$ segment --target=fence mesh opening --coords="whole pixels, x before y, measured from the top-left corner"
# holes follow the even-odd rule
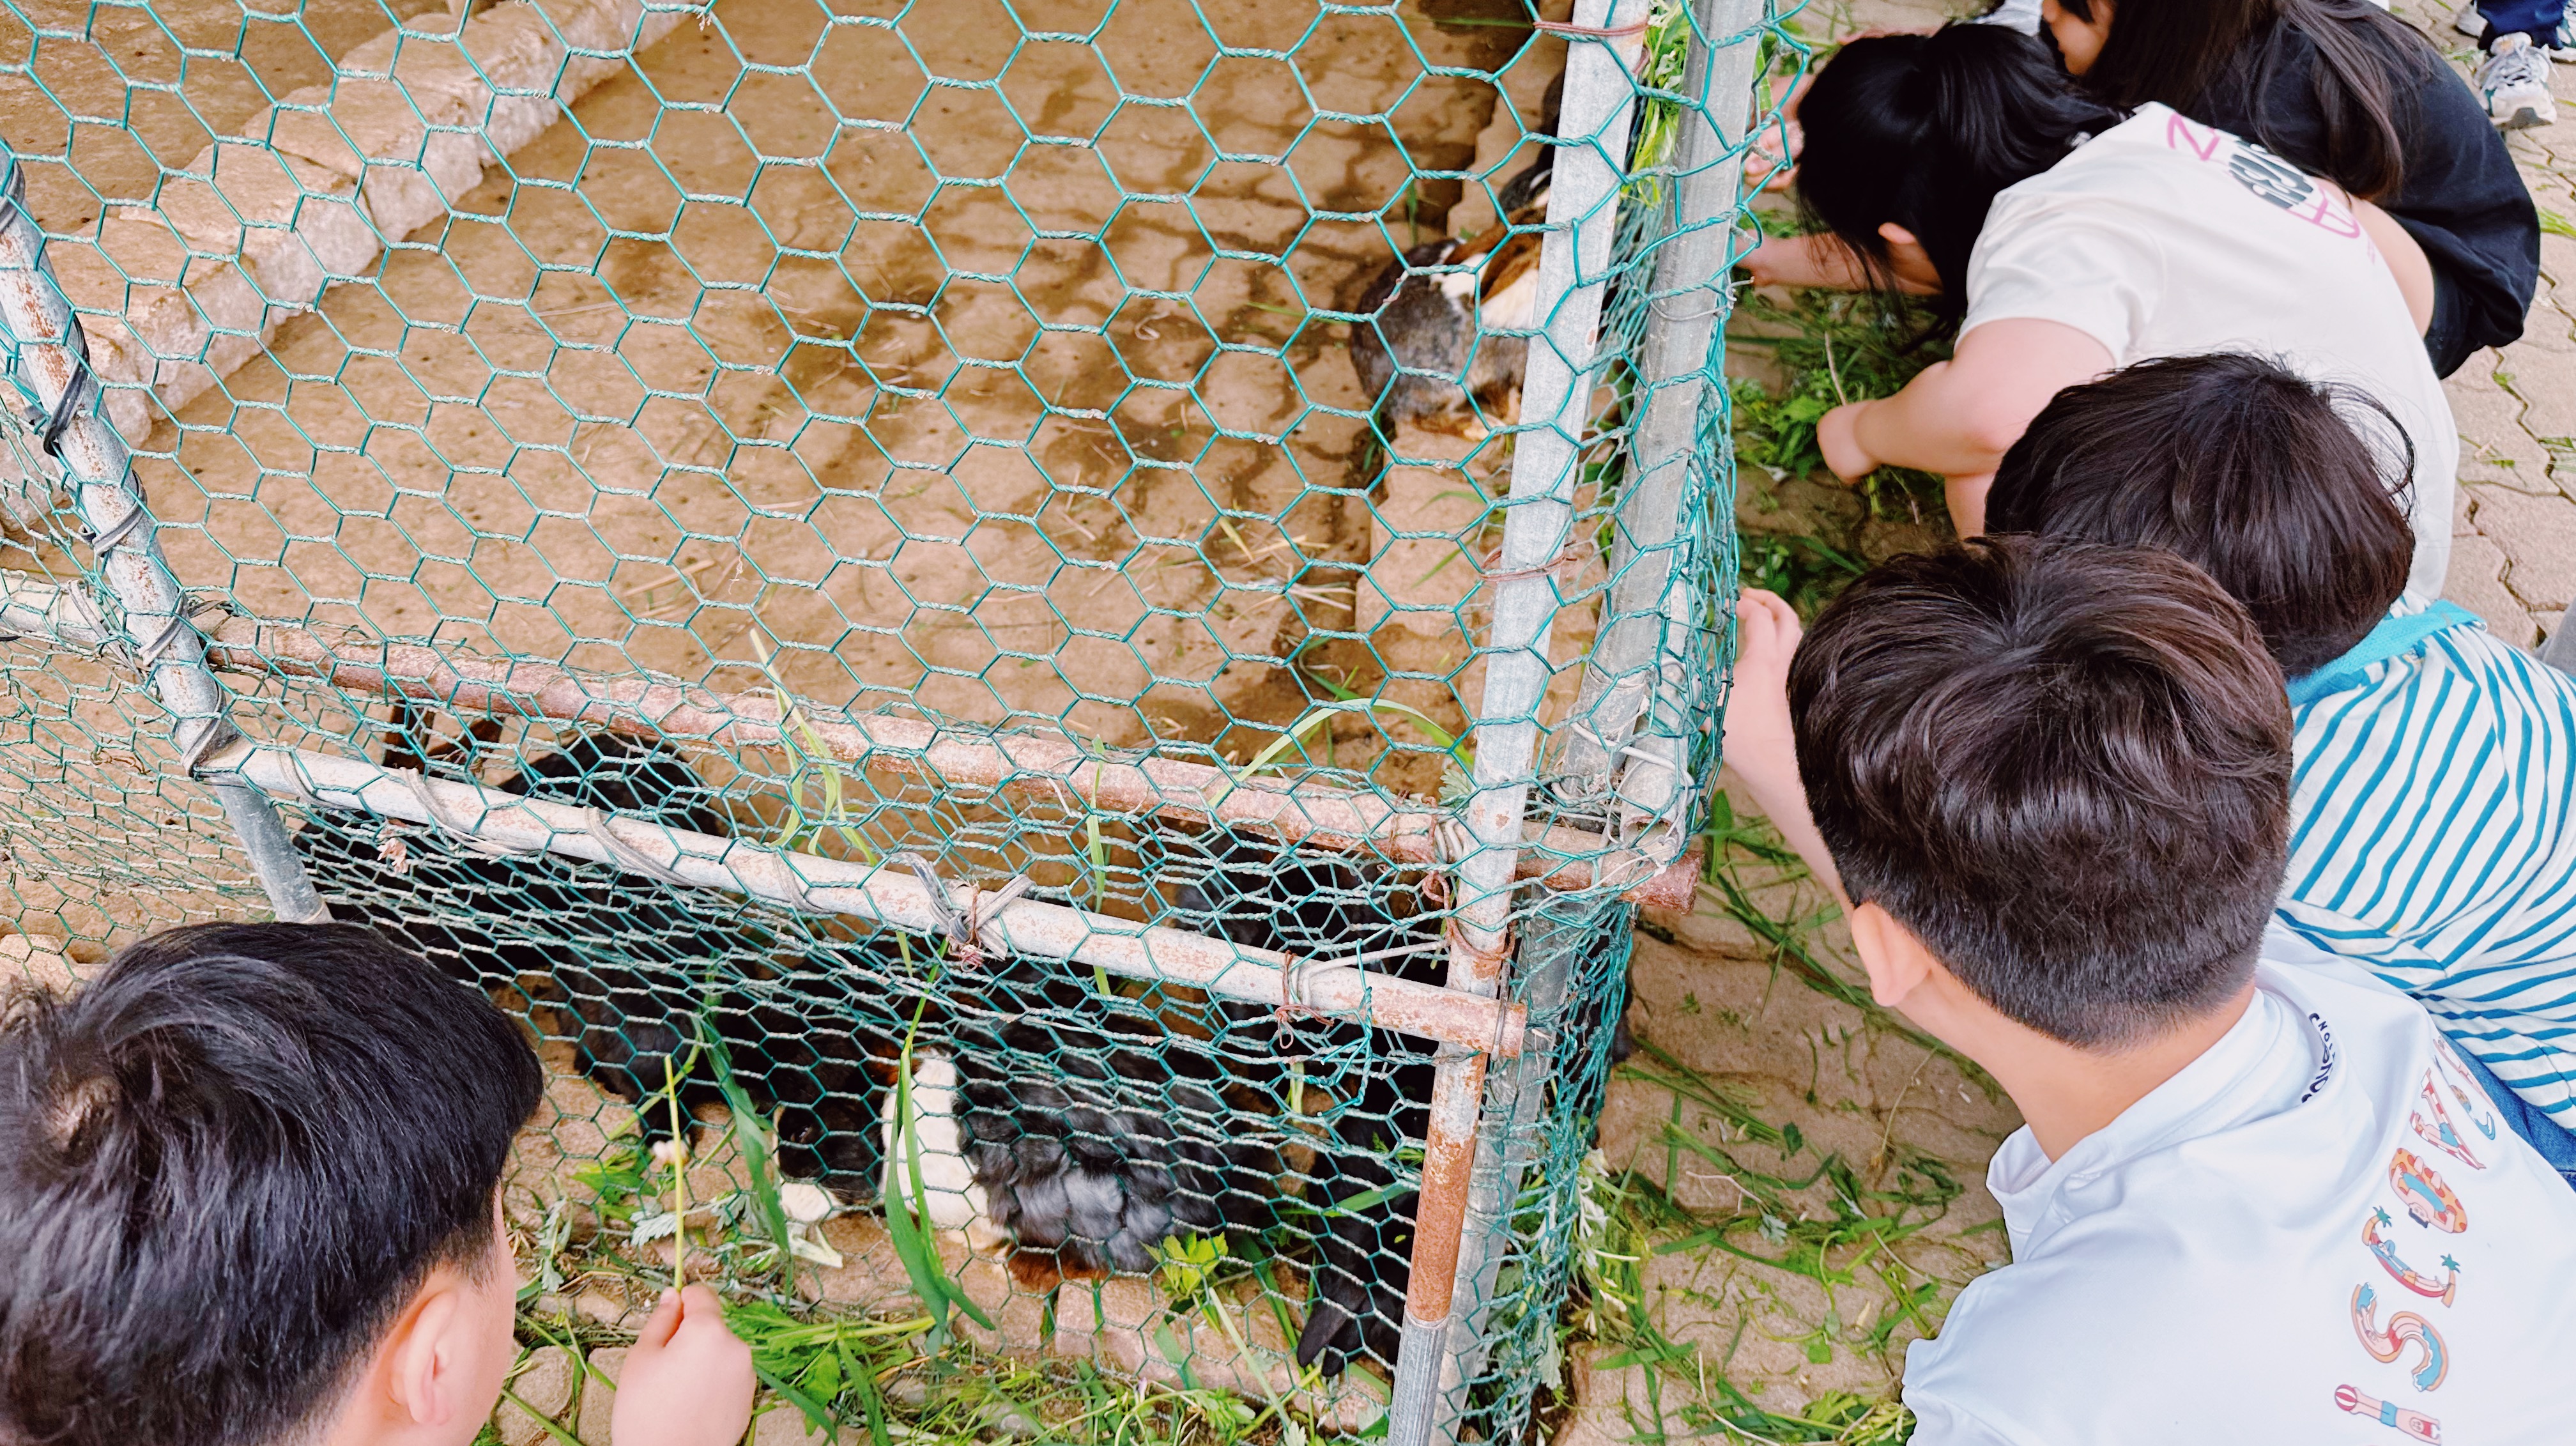
[[[527,1021],[551,1083],[510,1178],[530,1349],[601,1349],[672,1274],[676,1232],[756,1345],[779,1418],[874,1432],[1325,1434],[1521,1438],[1561,1384],[1555,1345],[1638,894],[1674,886],[1713,760],[1735,569],[1719,335],[1729,262],[1750,240],[1738,167],[1801,51],[1764,7],[1735,0],[1407,0],[1392,6],[1201,0],[778,0],[57,4],[9,0],[0,21],[0,124],[21,188],[0,270],[12,345],[0,454],[0,972],[76,980],[119,944],[176,921],[264,914],[299,869],[334,917],[384,929]],[[67,301],[91,386],[40,317]],[[242,799],[283,819],[286,847],[262,853]],[[1437,1406],[1405,1413],[1402,1359]],[[505,1410],[497,1439],[548,1435]]]

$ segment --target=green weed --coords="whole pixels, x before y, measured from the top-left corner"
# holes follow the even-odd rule
[[[1750,377],[1731,380],[1737,453],[1779,478],[1802,478],[1820,471],[1825,463],[1816,442],[1817,421],[1836,405],[1893,394],[1929,365],[1947,358],[1948,346],[1933,341],[1915,345],[1925,317],[1912,307],[1894,313],[1877,297],[1819,291],[1797,292],[1785,306],[1756,290],[1741,295],[1729,331],[1729,344],[1768,350],[1789,381],[1777,391]],[[1914,519],[1941,514],[1942,480],[1927,473],[1884,467],[1858,484],[1875,517]]]

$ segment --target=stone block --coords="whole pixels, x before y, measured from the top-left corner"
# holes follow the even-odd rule
[[[2498,381],[2498,372],[2510,377],[2521,356],[2509,353],[2494,369],[2482,365],[2475,357],[2445,384],[2460,441],[2459,477],[2464,481],[2500,484],[2526,492],[2552,488],[2548,476],[2549,454],[2523,426],[2524,401]]]
[[[2525,403],[2519,419],[2520,429],[2534,439],[2576,437],[2576,349],[2565,350],[2522,343],[2509,350],[2506,370],[2514,377],[2514,391]],[[2566,319],[2552,308],[2535,308],[2532,319],[2534,331],[2554,324],[2560,331],[2563,344]]]
[[[581,1395],[576,1434],[586,1446],[611,1446],[611,1425],[615,1392],[614,1383],[620,1376],[629,1348],[613,1347],[591,1351],[587,1360],[597,1375],[586,1383]]]
[[[2507,561],[2501,549],[2488,537],[2474,533],[2456,537],[2444,597],[2485,619],[2493,634],[2526,646],[2538,632],[2525,608],[2501,580]]]
[[[2495,542],[2507,560],[2503,582],[2526,611],[2557,612],[2576,600],[2576,502],[2553,490],[2547,497],[2533,497],[2511,489],[2481,488],[2471,514],[2479,532]]]
[[[527,1365],[508,1386],[513,1395],[547,1419],[558,1422],[572,1400],[578,1368],[566,1349],[550,1346],[535,1351]],[[506,1446],[537,1446],[551,1439],[536,1417],[516,1403],[504,1400],[493,1421]]]

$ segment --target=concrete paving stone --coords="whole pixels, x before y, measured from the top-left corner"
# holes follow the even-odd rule
[[[545,1417],[558,1422],[572,1399],[577,1367],[565,1348],[550,1346],[535,1351],[527,1367],[508,1385],[512,1394]],[[496,1414],[493,1423],[506,1446],[535,1446],[551,1438],[537,1418],[516,1404],[505,1400]]]
[[[2576,503],[2561,494],[2535,498],[2510,489],[2484,488],[2473,501],[2472,520],[2480,532],[2500,548],[2507,560],[2504,584],[2528,611],[2542,613],[2561,611],[2576,599]]]
[[[586,1446],[611,1446],[610,1428],[613,1417],[614,1383],[620,1376],[629,1351],[628,1347],[612,1347],[591,1351],[588,1356],[589,1364],[605,1381],[596,1377],[587,1382],[581,1394],[576,1435]]]
[[[2524,360],[2519,350],[2508,349],[2495,369],[2480,367],[2475,357],[2445,384],[2461,442],[2459,475],[2464,482],[2496,483],[2524,491],[2555,490],[2548,478],[2549,453],[2522,425],[2524,402],[2499,379],[2516,377],[2513,368]]]
[[[2540,631],[2523,605],[2505,585],[2501,577],[2508,563],[2501,550],[2487,537],[2473,534],[2456,539],[2443,596],[2485,620],[2492,634],[2526,647],[2535,641]]]
[[[2519,418],[2519,428],[2533,439],[2576,438],[2576,350],[2564,351],[2523,342],[2513,346],[2506,369],[2512,378],[2512,390],[2525,404]],[[2535,308],[2535,319],[2555,313]]]

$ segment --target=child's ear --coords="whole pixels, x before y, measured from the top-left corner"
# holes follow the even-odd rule
[[[438,1426],[450,1419],[464,1404],[459,1400],[462,1384],[456,1338],[471,1315],[449,1272],[435,1269],[414,1305],[398,1319],[386,1348],[386,1385],[398,1413],[417,1426]]]
[[[1874,902],[1864,902],[1850,913],[1850,925],[1856,950],[1869,980],[1874,1000],[1883,1007],[1901,1008],[1932,973],[1934,962],[1930,953],[1917,937]]]

